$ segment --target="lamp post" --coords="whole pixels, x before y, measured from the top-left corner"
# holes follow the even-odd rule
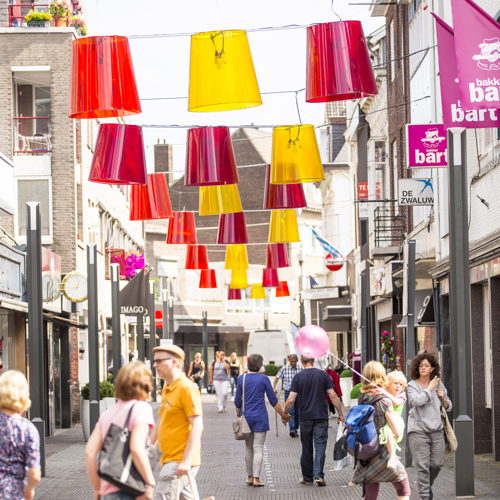
[[[155,403],[157,399],[157,390],[156,375],[156,371],[153,365],[154,354],[154,350],[153,350],[156,346],[156,329],[155,308],[154,281],[150,279],[149,283],[150,287],[149,299],[150,327],[150,364],[153,377],[153,386],[152,399]]]
[[[163,315],[162,336],[163,339],[170,339],[169,324],[169,313],[168,294],[168,290],[163,288],[162,293],[162,311]]]
[[[115,263],[110,265],[111,269],[111,284],[112,306],[112,343],[113,375],[114,384],[116,382],[118,374],[121,367],[121,344],[120,309],[119,268],[119,264]]]
[[[203,352],[203,356],[205,367],[209,367],[208,352],[208,330],[207,311],[202,311],[202,334]],[[204,383],[206,389],[208,386],[208,371],[209,370],[205,369],[204,378]]]

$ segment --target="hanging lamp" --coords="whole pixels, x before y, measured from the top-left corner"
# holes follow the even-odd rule
[[[279,268],[290,267],[287,250],[286,243],[269,243],[267,245],[266,268]]]
[[[265,268],[263,269],[262,280],[262,286],[265,287],[278,287],[280,283],[279,281],[277,269],[273,268]]]
[[[263,208],[268,210],[279,209],[286,209],[307,207],[306,199],[303,185],[301,183],[293,184],[271,184],[270,175],[271,177],[271,165],[267,165],[266,172],[265,190],[264,197],[264,204]]]
[[[248,262],[247,249],[245,245],[233,245],[229,244],[231,245],[227,245],[226,251],[225,264],[225,269],[229,269],[233,270],[238,269],[248,269],[249,267]]]
[[[230,288],[239,289],[245,289],[249,287],[247,276],[247,272],[246,269],[236,269],[231,271],[231,277]]]
[[[246,224],[244,212],[239,212],[237,213],[221,214],[219,220],[217,243],[220,244],[248,244],[248,237],[246,228]]]
[[[243,212],[237,184],[227,184],[229,185],[205,186],[200,186],[199,209],[199,215],[202,216],[227,213]]]
[[[275,210],[271,212],[271,217],[269,233],[269,243],[282,243],[299,242],[300,240],[296,215],[296,210],[288,209],[286,210]]]
[[[100,125],[89,175],[89,181],[110,184],[147,184],[146,164],[143,140],[142,127],[135,125],[106,123]]]
[[[262,284],[258,283],[256,284],[252,284],[251,291],[251,299],[264,299],[266,298],[266,294],[265,290],[262,285]]]
[[[313,125],[299,125],[297,126],[282,126],[273,128],[272,141],[271,174],[271,184],[294,184],[308,182],[315,182],[324,180],[324,174],[314,127]]]
[[[200,275],[199,289],[200,288],[217,288],[216,274],[214,269],[202,269]]]
[[[185,176],[184,181],[185,186],[208,186],[230,184],[238,183],[239,181],[236,162],[229,127],[204,127],[189,129],[187,137],[187,146]]]
[[[340,21],[310,26],[307,30],[307,66],[306,89],[306,102],[316,103],[357,99],[378,94],[378,89],[362,26],[360,21]]]
[[[72,42],[69,112],[69,117],[79,119],[118,117],[138,114],[142,111],[138,94],[128,39],[123,36],[95,36],[80,38]]]
[[[242,30],[228,30],[199,33],[191,36],[190,75],[188,110],[204,112],[221,111],[249,108],[263,104],[256,77],[246,32]]]
[[[287,282],[288,281],[281,281],[280,280],[279,285],[276,289],[276,291],[275,295],[277,298],[280,297],[286,297],[290,296],[289,288]]]
[[[182,212],[173,212],[173,217],[169,219],[169,224],[166,244],[197,244],[196,233],[195,220],[193,212]]]
[[[142,220],[163,219],[172,217],[173,213],[169,196],[167,179],[165,173],[154,173],[147,175],[147,184],[139,185],[132,185],[130,195],[130,220]]]
[[[209,269],[208,262],[207,250],[206,245],[191,244],[187,246],[187,251],[185,269],[193,269],[205,270]]]
[[[241,293],[241,289],[235,289],[229,288],[228,291],[228,296],[227,300],[241,300],[242,296]]]

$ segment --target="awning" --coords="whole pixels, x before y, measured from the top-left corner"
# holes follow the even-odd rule
[[[1,307],[12,310],[21,312],[26,313],[28,312],[28,304],[25,302],[17,300],[4,298],[0,298],[0,307]]]
[[[82,329],[87,329],[88,325],[66,318],[47,313],[43,313],[44,318],[54,322],[62,324],[66,326],[70,326]]]

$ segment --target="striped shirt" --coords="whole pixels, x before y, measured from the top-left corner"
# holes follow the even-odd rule
[[[278,373],[277,376],[278,379],[283,379],[283,389],[286,391],[290,391],[291,384],[293,379],[295,375],[305,369],[297,364],[295,369],[292,368],[290,364],[287,364],[282,367]]]

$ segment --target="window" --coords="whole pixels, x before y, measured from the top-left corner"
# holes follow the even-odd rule
[[[411,0],[411,2],[408,6],[408,22],[410,22],[413,18],[421,2],[421,0]]]

